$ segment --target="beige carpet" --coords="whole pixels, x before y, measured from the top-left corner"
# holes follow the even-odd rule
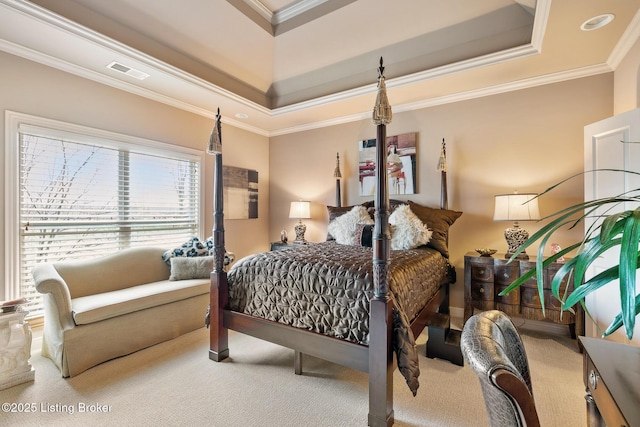
[[[34,410],[30,413],[0,413],[0,424],[15,426],[210,426],[366,426],[368,406],[367,378],[365,374],[309,357],[304,359],[305,374],[297,377],[293,372],[293,351],[236,333],[230,332],[231,360],[216,364],[208,359],[208,331],[204,328],[176,339],[100,365],[74,378],[63,380],[52,362],[40,356],[39,340],[35,341],[31,360],[36,372],[35,382],[0,391],[0,403],[15,403]],[[481,393],[477,379],[468,367],[459,367],[446,361],[424,358],[425,333],[419,337],[421,373],[419,393],[414,399],[396,369],[394,391],[396,426],[462,426],[475,427],[488,425]],[[582,426],[586,424],[582,370],[582,357],[575,341],[565,337],[537,332],[521,331],[530,362],[535,396],[542,426]]]

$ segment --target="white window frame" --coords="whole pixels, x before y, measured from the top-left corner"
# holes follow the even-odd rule
[[[84,141],[108,141],[111,145],[115,142],[124,146],[135,146],[136,152],[151,154],[170,151],[182,154],[194,161],[199,162],[199,177],[200,183],[198,233],[201,237],[204,229],[204,151],[128,135],[55,120],[6,110],[5,117],[5,236],[4,296],[8,300],[20,297],[20,231],[19,212],[20,206],[19,169],[19,130],[31,126],[51,130],[52,134],[59,133],[68,139],[73,139],[73,135],[77,135]]]

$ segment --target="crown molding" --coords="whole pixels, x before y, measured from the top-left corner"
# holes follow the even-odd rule
[[[550,84],[581,78],[588,77],[614,71],[609,64],[604,63],[597,65],[520,80],[504,84],[427,99],[421,101],[396,105],[392,106],[394,113],[407,112],[442,105],[500,94]],[[269,132],[270,137],[305,131],[363,120],[371,119],[371,111],[360,113],[329,120],[315,122],[300,126]]]
[[[386,85],[388,90],[408,85],[419,83],[441,77],[495,64],[529,56],[534,55],[539,53],[538,48],[532,45],[526,45],[499,52],[485,55],[456,63],[446,65],[400,77],[385,80]],[[272,116],[278,116],[294,112],[317,107],[372,93],[376,91],[376,83],[352,89],[281,107],[271,110]]]

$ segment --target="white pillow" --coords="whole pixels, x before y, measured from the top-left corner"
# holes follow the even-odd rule
[[[411,210],[409,205],[399,205],[389,217],[389,222],[394,228],[391,238],[391,250],[408,249],[412,249],[426,244],[430,241],[432,233],[427,227]]]
[[[350,211],[338,217],[329,223],[328,228],[329,234],[340,244],[353,245],[356,228],[358,224],[372,224],[374,223],[364,206],[358,205],[353,207]]]

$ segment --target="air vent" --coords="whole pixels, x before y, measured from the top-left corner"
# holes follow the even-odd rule
[[[149,75],[141,71],[132,68],[122,64],[116,61],[114,61],[107,66],[107,68],[114,70],[135,78],[141,80],[146,79]]]

